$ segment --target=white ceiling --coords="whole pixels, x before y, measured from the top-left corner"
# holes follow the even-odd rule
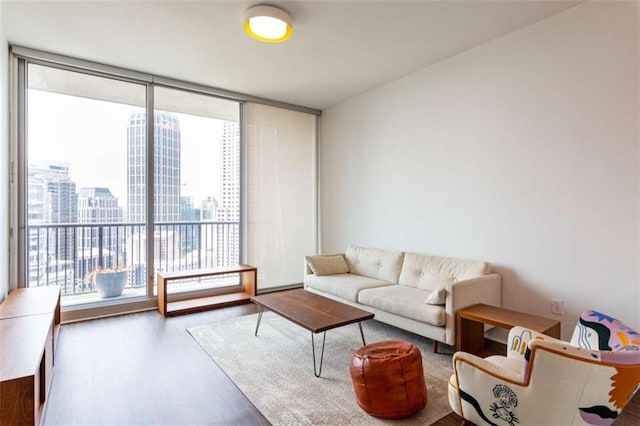
[[[10,43],[242,93],[313,108],[323,109],[354,95],[402,76],[576,5],[580,1],[526,1],[522,0],[474,1],[366,1],[266,1],[288,11],[293,16],[294,34],[288,42],[281,44],[265,44],[248,37],[242,27],[245,9],[261,1],[92,1],[74,2],[47,1],[43,2],[2,0],[2,25]]]

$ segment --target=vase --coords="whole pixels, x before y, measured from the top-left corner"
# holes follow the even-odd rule
[[[127,282],[128,275],[128,271],[124,270],[125,271],[101,272],[96,273],[94,277],[94,283],[98,293],[101,298],[107,298],[120,296]]]

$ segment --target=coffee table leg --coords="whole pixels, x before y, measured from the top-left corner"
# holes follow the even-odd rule
[[[254,336],[257,336],[258,331],[262,317],[264,310],[264,306],[260,305],[259,310],[258,316],[257,323],[255,331]]]
[[[362,338],[363,346],[366,346],[366,344],[363,332],[362,326],[362,322],[358,322],[359,330],[360,328],[360,333]]]
[[[323,334],[322,348],[319,365],[319,370],[317,370],[316,363],[315,347],[314,334],[313,332],[311,333],[312,347],[313,362],[314,370],[314,374],[316,377],[320,377],[322,368],[324,351],[325,347],[326,334],[326,330]]]

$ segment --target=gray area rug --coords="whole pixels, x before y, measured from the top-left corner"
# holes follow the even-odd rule
[[[422,411],[407,419],[391,421],[379,419],[368,415],[357,405],[349,371],[350,358],[362,344],[358,326],[354,324],[328,331],[327,335],[322,374],[320,378],[314,377],[310,332],[270,312],[264,312],[258,336],[254,337],[257,314],[194,327],[187,329],[200,345],[273,425],[337,425],[416,424],[425,425],[432,424],[451,412],[447,397],[447,381],[452,372],[451,355],[432,353],[430,340],[372,320],[363,323],[364,335],[367,343],[388,340],[405,340],[414,343],[421,351],[428,393],[428,404]],[[319,357],[322,338],[322,333],[316,335],[316,353]]]

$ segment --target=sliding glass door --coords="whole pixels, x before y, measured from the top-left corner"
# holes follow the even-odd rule
[[[163,271],[184,271],[239,264],[240,257],[240,103],[215,97],[142,82],[129,81],[33,63],[25,65],[24,211],[24,274],[27,287],[58,285],[62,287],[62,305],[66,308],[97,306],[153,298],[156,273]],[[200,287],[225,289],[225,276],[215,283],[178,282],[178,291]],[[152,107],[153,126],[146,125]]]
[[[154,236],[154,261],[156,272],[171,272],[213,268],[240,264],[240,103],[233,101],[167,87],[155,86],[154,91]],[[168,291],[175,299],[177,293],[211,290],[224,291],[229,287],[237,284],[237,280],[224,276],[190,279],[172,280]]]
[[[145,221],[129,215],[128,193],[133,190],[145,197],[145,166],[134,169],[128,167],[128,156],[145,157],[144,147],[132,153],[126,149],[132,121],[145,112],[146,85],[33,64],[26,67],[26,210],[26,283],[28,287],[51,285],[61,285],[63,306],[83,304],[111,297],[129,298],[147,295],[146,279],[138,274],[133,260],[141,257],[140,235],[145,235]],[[103,280],[104,272],[117,272],[109,275]],[[145,206],[141,207],[143,217]],[[133,180],[135,185],[127,184]]]
[[[316,113],[252,102],[253,98],[178,81],[26,49],[13,48],[16,79],[15,115],[12,157],[15,173],[12,185],[11,228],[18,231],[10,253],[18,253],[12,264],[12,280],[26,287],[59,285],[62,290],[63,321],[152,308],[156,305],[156,274],[209,269],[246,263],[258,267],[258,292],[302,284],[302,258],[317,251]],[[221,275],[213,279],[172,280],[168,291],[174,301],[189,297],[195,291],[215,295],[237,291],[238,277]]]

